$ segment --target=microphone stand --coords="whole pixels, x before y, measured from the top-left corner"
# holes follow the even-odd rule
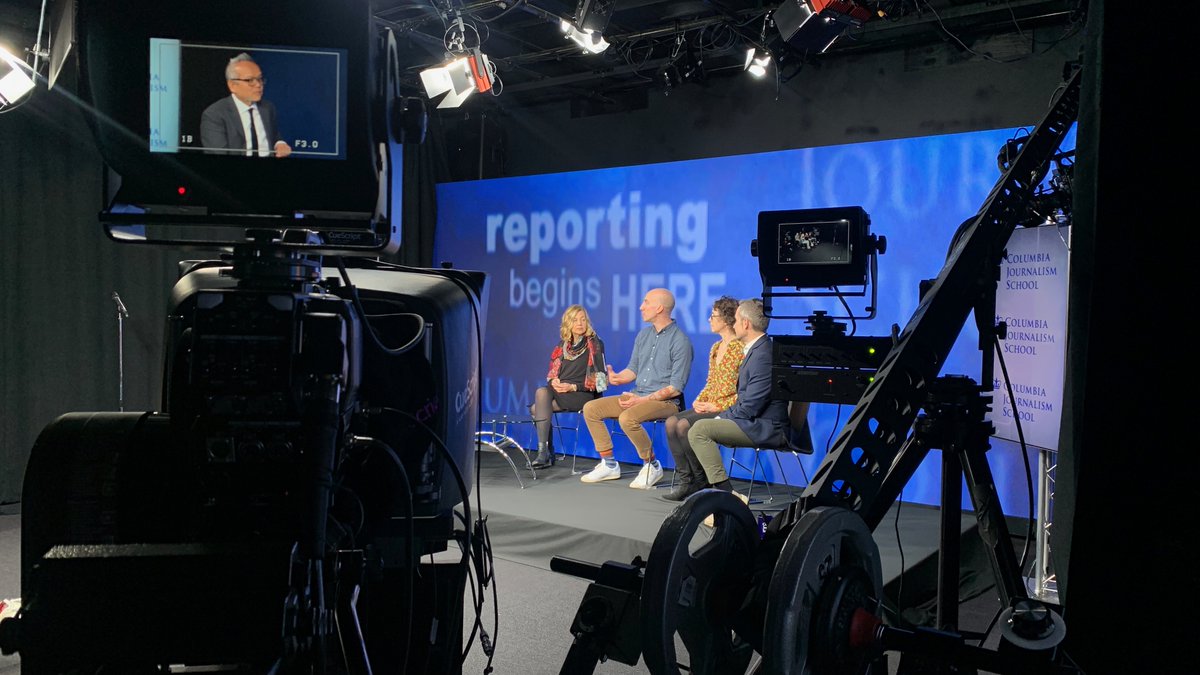
[[[113,291],[110,298],[115,302],[117,312],[116,316],[117,320],[118,336],[118,411],[124,412],[123,384],[123,323],[125,318],[128,318],[129,314],[126,308],[117,292]]]

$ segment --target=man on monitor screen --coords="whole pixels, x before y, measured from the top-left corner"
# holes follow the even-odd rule
[[[212,154],[287,157],[292,149],[282,138],[278,130],[276,108],[271,102],[263,99],[265,79],[260,68],[248,54],[242,53],[230,59],[225,71],[225,79],[231,95],[214,103],[204,110],[201,119],[201,142],[206,151]]]

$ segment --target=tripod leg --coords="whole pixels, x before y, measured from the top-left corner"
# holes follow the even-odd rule
[[[942,467],[940,539],[938,558],[938,587],[936,611],[937,629],[956,633],[958,629],[958,593],[961,570],[961,491],[963,472],[958,453],[945,450],[942,454]]]
[[[1027,593],[991,471],[985,454],[986,440],[974,445],[963,454],[964,462],[963,466],[968,488],[977,516],[980,534],[987,548],[1000,594],[1001,607],[1009,606],[1014,598],[1027,597]]]
[[[371,675],[371,666],[358,614],[358,603],[363,565],[363,556],[361,551],[347,551],[337,553],[337,581],[335,595],[335,610],[336,632],[339,640],[346,669],[350,675]]]

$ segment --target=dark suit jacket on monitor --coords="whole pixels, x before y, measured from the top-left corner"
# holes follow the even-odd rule
[[[221,150],[246,150],[246,140],[238,110],[231,96],[227,96],[206,108],[202,114],[201,125],[201,144],[204,149]],[[282,139],[277,128],[277,115],[275,106],[267,100],[261,100],[256,104],[268,141],[268,148],[272,150],[277,142]],[[235,154],[226,152],[214,153],[215,154]]]
[[[737,400],[733,406],[718,416],[733,421],[758,446],[781,446],[786,443],[785,430],[789,423],[787,401],[770,399],[771,385],[772,349],[770,337],[764,335],[751,346],[744,356],[740,366],[737,387]]]

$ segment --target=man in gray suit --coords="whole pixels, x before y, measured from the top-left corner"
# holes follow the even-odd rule
[[[225,79],[231,95],[214,103],[203,111],[201,121],[201,144],[208,154],[287,157],[291,152],[291,147],[281,138],[278,129],[275,105],[263,99],[265,80],[259,67],[248,54],[242,53],[230,60],[225,70]]]
[[[731,447],[755,447],[782,446],[786,444],[785,433],[789,422],[787,401],[770,399],[772,358],[772,348],[770,338],[764,334],[769,324],[761,299],[749,299],[741,302],[735,314],[734,331],[737,339],[743,343],[744,357],[739,369],[736,403],[714,418],[697,420],[688,431],[688,442],[704,470],[709,484],[714,488],[732,493],[732,487],[721,458],[719,444]]]

